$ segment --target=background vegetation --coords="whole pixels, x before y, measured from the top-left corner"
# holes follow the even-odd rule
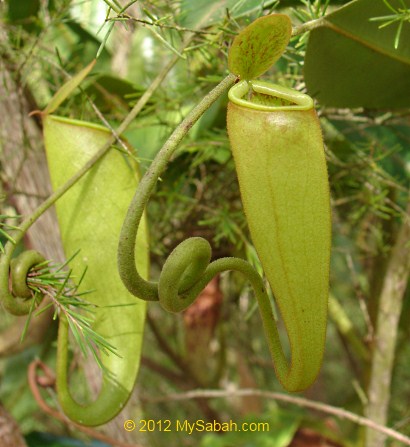
[[[408,282],[410,267],[409,181],[410,111],[410,1],[358,0],[353,8],[328,16],[327,26],[317,18],[336,11],[348,1],[181,0],[177,1],[40,0],[0,1],[0,86],[2,189],[2,215],[27,215],[49,192],[47,168],[43,154],[41,121],[29,112],[43,110],[59,86],[99,55],[92,76],[59,108],[60,115],[101,123],[102,118],[115,129],[159,73],[168,73],[142,112],[125,133],[144,170],[177,123],[227,72],[227,50],[236,32],[261,15],[279,11],[291,15],[293,25],[315,30],[295,36],[284,57],[263,77],[307,92],[318,98],[317,106],[324,134],[332,198],[333,236],[329,325],[324,365],[316,385],[305,393],[305,397],[349,410],[410,436],[410,306]],[[248,388],[281,392],[275,377],[254,299],[242,277],[228,272],[212,282],[194,305],[182,315],[168,315],[154,303],[148,309],[141,368],[134,395],[125,413],[101,430],[116,440],[150,446],[283,446],[294,445],[376,446],[400,444],[348,420],[255,396],[235,396],[235,389]],[[148,208],[153,278],[174,246],[189,236],[202,235],[212,242],[215,257],[239,255],[259,265],[247,230],[225,127],[226,96],[207,112],[182,143]],[[17,424],[25,439],[15,439],[15,445],[81,446],[88,436],[40,411],[26,383],[28,364],[37,356],[52,367],[55,361],[55,329],[50,313],[34,319],[23,343],[19,343],[25,320],[0,313],[0,408],[9,418],[4,431]],[[122,424],[128,418],[162,420],[250,420],[270,423],[270,432],[214,434],[125,431]],[[54,214],[50,211],[30,232],[24,243],[57,261],[64,261]],[[231,398],[176,400],[175,394],[200,388],[231,391]],[[91,383],[98,374],[92,360],[84,361],[75,350],[74,359]],[[74,385],[87,391],[82,372],[73,372]],[[48,387],[48,403],[55,404],[55,393]]]

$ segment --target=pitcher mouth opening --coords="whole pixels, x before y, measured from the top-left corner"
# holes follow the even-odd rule
[[[234,103],[241,106],[261,111],[284,110],[308,110],[313,108],[313,100],[307,95],[292,89],[263,81],[241,81],[230,89],[228,95],[229,99]]]

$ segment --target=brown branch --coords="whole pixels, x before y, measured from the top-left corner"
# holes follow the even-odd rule
[[[377,329],[371,368],[371,375],[368,390],[368,404],[366,410],[366,416],[382,425],[387,421],[391,391],[390,388],[394,364],[399,322],[405,294],[410,274],[410,199],[407,208],[407,215],[404,219],[391,253],[382,285],[380,296],[377,320]],[[366,435],[366,446],[381,447],[386,443],[383,434],[368,431]]]
[[[35,360],[30,363],[28,370],[28,381],[32,394],[39,406],[44,412],[68,426],[74,427],[84,433],[91,437],[116,447],[144,447],[140,444],[131,444],[119,441],[118,441],[95,430],[89,427],[86,427],[70,420],[62,413],[50,407],[44,400],[41,395],[38,385],[48,387],[54,385],[55,381],[55,376],[53,371],[45,364],[39,360]],[[38,367],[40,369],[44,372],[44,376],[37,376],[36,372]]]
[[[243,396],[259,396],[263,398],[271,399],[284,402],[302,407],[311,409],[335,416],[341,419],[346,419],[359,425],[367,427],[399,441],[406,445],[410,446],[410,438],[390,428],[381,425],[367,418],[358,415],[347,410],[319,402],[309,400],[305,398],[292,396],[285,394],[256,389],[239,389],[234,391],[220,390],[195,390],[184,393],[176,393],[154,398],[146,397],[140,399],[154,403],[168,401],[177,401],[193,399],[202,399],[225,398]]]

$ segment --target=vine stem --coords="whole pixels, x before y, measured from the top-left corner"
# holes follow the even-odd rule
[[[118,253],[118,265],[120,275],[124,283],[130,292],[139,297],[146,300],[154,301],[158,301],[157,284],[153,282],[147,282],[140,277],[135,267],[135,252],[134,247],[139,224],[142,218],[145,207],[155,187],[158,180],[165,169],[168,163],[181,141],[192,127],[203,114],[228,88],[232,86],[237,78],[234,74],[229,74],[210,92],[206,95],[198,105],[193,108],[185,118],[177,127],[157,154],[150,166],[141,180],[124,221],[120,237]]]
[[[377,423],[371,420],[341,408],[299,397],[296,397],[281,393],[272,392],[258,389],[239,389],[234,391],[220,390],[194,390],[183,393],[174,393],[159,397],[151,398],[141,397],[142,399],[151,403],[157,403],[167,401],[176,401],[205,398],[209,399],[218,398],[257,396],[264,398],[271,399],[284,402],[335,416],[341,419],[346,419],[354,423],[382,433],[401,442],[406,445],[410,446],[410,438],[397,431]]]

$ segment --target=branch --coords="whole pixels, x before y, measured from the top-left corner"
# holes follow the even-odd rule
[[[243,396],[259,396],[263,398],[276,400],[311,409],[321,412],[333,415],[341,419],[346,419],[359,425],[367,427],[371,429],[382,433],[401,442],[406,445],[410,446],[410,438],[394,430],[376,423],[371,420],[341,408],[336,407],[319,402],[314,401],[299,397],[296,397],[285,394],[256,389],[240,389],[235,391],[219,390],[195,390],[184,393],[175,393],[160,397],[153,398],[145,397],[140,399],[153,403],[162,402],[171,400],[176,401],[204,398],[212,399],[213,398],[223,398]]]
[[[380,297],[380,302],[378,312],[376,338],[371,368],[371,375],[368,390],[368,405],[366,409],[366,415],[379,423],[384,424],[388,417],[388,411],[391,393],[390,388],[393,369],[395,361],[395,353],[400,317],[410,272],[410,199],[409,201],[407,211],[390,256],[383,282]],[[366,445],[373,447],[384,447],[384,436],[368,431]]]
[[[320,17],[320,18],[312,20],[292,28],[292,37],[294,37],[304,33],[309,32],[318,27],[326,25],[329,25],[329,22],[325,21],[325,17]]]

